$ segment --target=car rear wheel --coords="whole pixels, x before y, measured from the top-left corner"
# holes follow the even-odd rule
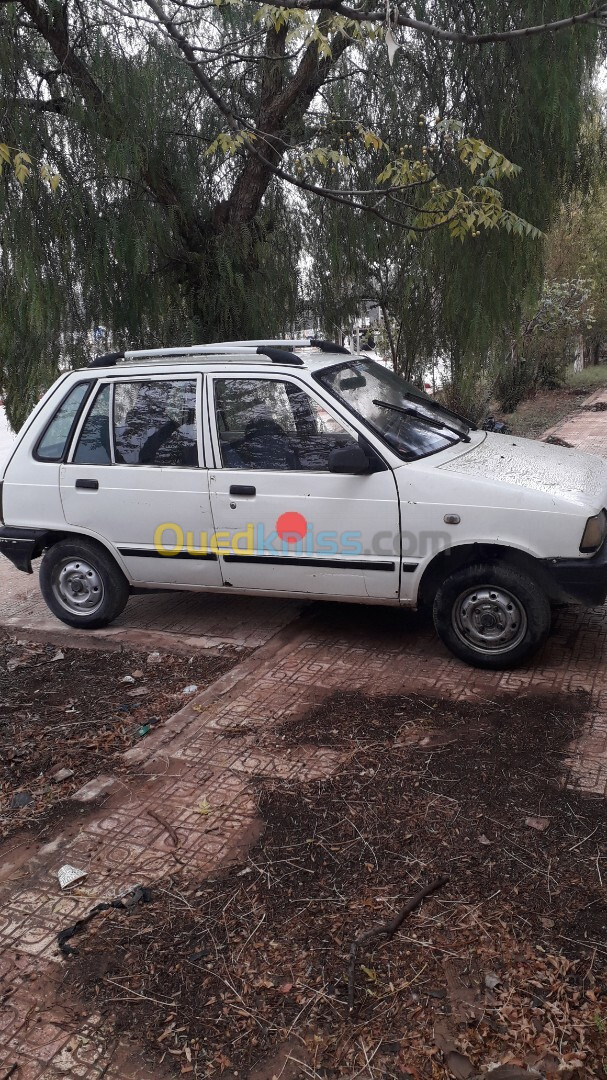
[[[47,550],[43,558],[40,570],[40,588],[48,607],[57,618],[71,626],[92,629],[103,627],[112,622],[123,611],[129,596],[129,587],[126,578],[109,553],[100,545],[85,538],[74,537],[60,541]]]
[[[549,634],[551,623],[551,610],[549,601],[542,589],[530,575],[506,564],[477,564],[455,572],[442,583],[435,597],[433,612],[435,628],[441,639],[452,652],[470,665],[490,669],[502,669],[517,666],[539,648]]]

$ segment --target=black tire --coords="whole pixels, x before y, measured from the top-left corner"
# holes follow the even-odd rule
[[[541,586],[527,573],[506,564],[480,563],[456,571],[443,582],[436,595],[433,608],[434,625],[438,635],[451,652],[472,666],[496,670],[516,667],[539,648],[548,636],[551,626],[551,609],[549,601]]]
[[[54,615],[63,622],[73,627],[94,629],[106,626],[119,616],[129,599],[129,586],[126,578],[111,555],[98,543],[83,537],[74,536],[57,542],[45,552],[40,569],[40,589],[46,604]]]

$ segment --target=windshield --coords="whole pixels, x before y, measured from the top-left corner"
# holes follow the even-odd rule
[[[406,460],[411,460],[441,451],[467,437],[469,428],[464,421],[439,405],[408,381],[374,361],[363,359],[353,360],[327,369],[319,373],[319,380],[334,396],[365,421],[387,442],[394,451]]]

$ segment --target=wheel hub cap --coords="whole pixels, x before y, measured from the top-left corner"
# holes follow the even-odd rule
[[[91,614],[99,608],[103,600],[104,593],[102,580],[94,567],[85,561],[76,559],[70,559],[60,564],[56,569],[53,582],[53,587],[57,598],[64,607],[72,613]]]
[[[506,590],[487,585],[462,593],[454,604],[452,620],[454,629],[462,641],[475,650],[482,652],[504,652],[513,650],[524,638],[527,628],[527,618],[524,608],[518,599]]]

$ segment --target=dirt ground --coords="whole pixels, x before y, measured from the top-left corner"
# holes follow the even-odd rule
[[[177,655],[126,651],[115,652],[61,648],[3,635],[0,639],[0,840],[24,827],[35,831],[40,838],[69,807],[70,796],[93,776],[122,769],[121,754],[178,710],[192,693],[203,689],[247,654],[226,647],[220,654]]]
[[[541,391],[531,398],[525,401],[512,413],[506,414],[503,418],[515,434],[529,438],[539,438],[546,429],[556,424],[569,414],[579,408],[587,394],[587,390],[583,389],[565,387],[561,389]]]
[[[532,438],[541,438],[543,432],[555,425],[582,406],[587,395],[607,385],[607,365],[602,364],[596,367],[587,368],[580,372],[568,371],[564,387],[548,390],[541,390],[531,397],[523,401],[514,412],[501,416],[498,406],[494,402],[493,411],[507,422],[514,434]]]
[[[344,751],[344,765],[331,779],[306,783],[260,780],[256,786],[265,832],[244,861],[209,878],[193,879],[186,865],[153,889],[148,904],[101,914],[70,942],[80,951],[68,960],[65,991],[93,1001],[111,1030],[132,1034],[147,1062],[195,1076],[338,1078],[365,1075],[388,1080],[473,1076],[505,1061],[565,1080],[607,1076],[607,902],[604,885],[607,822],[602,799],[579,794],[562,786],[566,750],[583,725],[590,700],[584,693],[511,695],[472,706],[419,696],[380,697],[340,692],[272,733],[284,745],[316,744]],[[390,935],[380,930],[418,890],[442,874],[449,879]],[[378,927],[378,934],[350,954],[356,937]]]

